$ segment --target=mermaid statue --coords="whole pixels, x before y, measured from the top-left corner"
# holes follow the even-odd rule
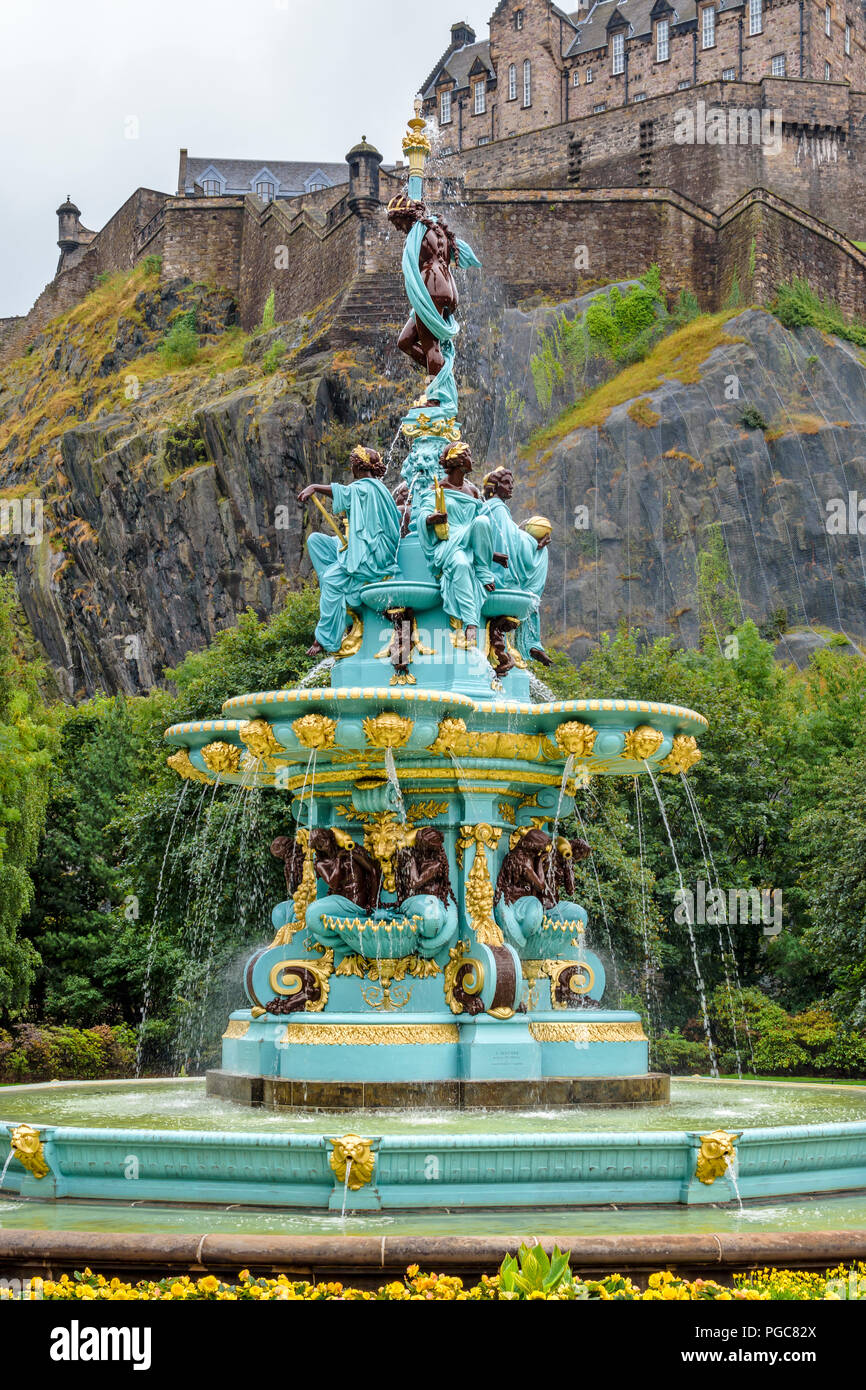
[[[555,842],[550,835],[536,827],[512,837],[512,844],[501,865],[497,883],[494,909],[496,920],[508,941],[531,956],[536,948],[543,950],[542,930],[554,924],[565,934],[564,946],[584,932],[588,918],[586,910],[577,903],[560,899],[559,892],[574,891],[573,864],[575,857],[586,858],[591,852],[589,845],[582,841],[571,842],[560,836]]]

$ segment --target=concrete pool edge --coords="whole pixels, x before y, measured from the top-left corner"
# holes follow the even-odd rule
[[[315,1283],[336,1280],[370,1286],[401,1277],[409,1265],[474,1281],[497,1271],[506,1253],[514,1253],[520,1238],[489,1236],[287,1236],[271,1233],[263,1236],[196,1233],[185,1235],[0,1230],[0,1270],[5,1278],[54,1278],[86,1267],[96,1273],[158,1279],[183,1272],[197,1278],[209,1273],[235,1279],[242,1268],[257,1274],[280,1275]],[[770,1267],[822,1271],[866,1260],[866,1229],[789,1233],[591,1236],[559,1240],[560,1247],[570,1254],[573,1272],[588,1278],[621,1272],[640,1282],[656,1269],[669,1269],[687,1278],[708,1277],[727,1283],[734,1272]],[[536,1242],[526,1237],[550,1253],[555,1242],[551,1237]]]

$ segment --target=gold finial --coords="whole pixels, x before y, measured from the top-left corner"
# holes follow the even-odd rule
[[[408,158],[410,180],[413,176],[423,178],[426,160],[431,152],[432,145],[425,132],[427,123],[422,116],[423,99],[420,94],[415,97],[414,105],[415,115],[408,121],[408,131],[402,142],[402,148]]]

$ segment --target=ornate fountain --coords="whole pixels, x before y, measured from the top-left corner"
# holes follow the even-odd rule
[[[248,693],[226,701],[220,718],[173,726],[166,734],[176,772],[199,781],[272,787],[287,798],[287,831],[271,848],[286,868],[286,897],[273,909],[274,940],[249,958],[244,975],[247,1006],[233,1013],[223,1038],[221,1069],[208,1074],[208,1091],[240,1101],[317,1107],[665,1103],[669,1079],[648,1073],[648,1042],[637,1013],[604,1008],[605,964],[591,942],[586,912],[574,899],[574,865],[590,848],[559,833],[590,776],[685,772],[701,757],[695,741],[707,721],[688,709],[633,699],[531,702],[529,660],[545,661],[538,614],[547,574],[551,522],[538,516],[518,524],[509,510],[514,475],[500,467],[474,485],[472,453],[461,437],[454,371],[458,272],[479,267],[475,253],[423,204],[423,170],[429,146],[418,110],[403,144],[411,164],[407,190],[388,206],[390,222],[405,238],[403,273],[412,312],[398,345],[425,374],[425,388],[401,424],[409,452],[393,495],[379,453],[359,445],[350,456],[351,479],[305,488],[298,503],[314,502],[329,529],[309,535],[308,547],[322,590],[314,653],[332,653],[331,687]]]

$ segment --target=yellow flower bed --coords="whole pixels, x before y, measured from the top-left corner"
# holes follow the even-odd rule
[[[356,1289],[336,1282],[315,1284],[292,1280],[283,1275],[276,1278],[254,1278],[247,1269],[240,1272],[236,1283],[225,1283],[212,1274],[194,1281],[188,1276],[129,1284],[115,1277],[109,1280],[88,1270],[56,1280],[33,1279],[22,1294],[0,1286],[0,1300],[16,1298],[67,1301],[497,1301],[514,1299],[564,1301],[719,1301],[827,1300],[866,1299],[866,1264],[817,1273],[770,1269],[734,1276],[734,1287],[725,1287],[712,1280],[684,1280],[667,1270],[651,1274],[646,1291],[639,1288],[626,1276],[612,1275],[600,1280],[580,1280],[569,1273],[554,1290],[535,1289],[519,1293],[502,1290],[500,1275],[482,1277],[479,1283],[467,1288],[458,1277],[421,1273],[417,1266],[410,1266],[403,1281],[392,1281],[373,1291]]]

